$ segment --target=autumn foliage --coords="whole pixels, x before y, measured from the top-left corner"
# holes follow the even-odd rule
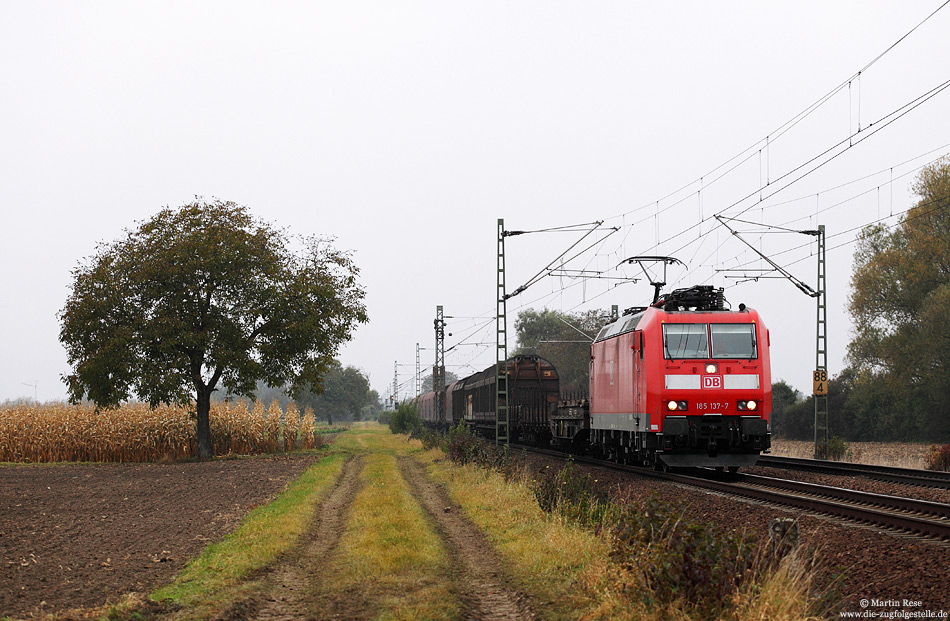
[[[927,459],[927,469],[937,471],[950,471],[950,444],[940,446],[934,444],[930,447]]]

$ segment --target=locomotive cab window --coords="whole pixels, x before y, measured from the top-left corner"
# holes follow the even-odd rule
[[[709,342],[706,324],[663,324],[664,355],[668,359],[701,358],[709,358]]]
[[[719,358],[753,359],[757,357],[757,350],[755,338],[755,324],[710,324],[712,357]]]

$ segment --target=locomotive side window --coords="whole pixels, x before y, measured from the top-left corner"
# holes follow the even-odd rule
[[[664,355],[668,359],[701,358],[709,358],[709,345],[706,324],[663,324]]]
[[[712,358],[721,358],[753,359],[757,357],[754,324],[711,324]]]

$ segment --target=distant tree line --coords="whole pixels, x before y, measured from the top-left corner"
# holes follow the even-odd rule
[[[378,419],[382,408],[378,392],[370,388],[368,379],[362,371],[352,366],[343,366],[338,360],[333,360],[329,365],[320,385],[304,384],[296,398],[291,398],[291,385],[272,387],[260,382],[253,393],[254,399],[268,404],[276,400],[283,410],[293,400],[299,410],[309,407],[313,408],[315,419],[327,421],[328,424]],[[236,396],[224,394],[219,399],[233,398]]]
[[[431,370],[431,368],[425,369],[428,373],[423,373],[421,384],[421,394],[427,393],[433,390],[433,379]],[[445,386],[448,386],[459,379],[458,375],[450,370],[445,370]]]
[[[829,433],[850,441],[912,441],[950,443],[950,430],[946,407],[907,397],[905,393],[893,393],[886,384],[871,377],[863,377],[851,367],[846,367],[843,371],[829,381]],[[803,395],[783,381],[773,383],[773,410],[771,419],[773,435],[790,439],[809,440],[814,439],[814,397]]]
[[[829,432],[849,440],[916,440],[934,442],[950,442],[950,252],[950,159],[944,158],[920,171],[913,188],[919,199],[894,228],[878,224],[867,227],[860,235],[855,253],[849,307],[854,326],[853,337],[848,347],[848,366],[829,382]],[[773,386],[773,432],[792,438],[813,437],[814,403],[812,396],[803,399],[781,381]]]
[[[518,345],[512,354],[531,354],[540,356],[553,364],[558,371],[560,379],[560,389],[563,396],[572,393],[586,395],[589,389],[590,343],[603,326],[610,322],[610,311],[597,309],[578,313],[569,313],[548,309],[536,310],[528,309],[519,313],[515,325]]]

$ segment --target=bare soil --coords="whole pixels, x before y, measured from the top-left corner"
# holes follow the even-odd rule
[[[463,619],[505,620],[524,620],[536,618],[529,605],[525,596],[510,585],[502,569],[503,564],[482,532],[465,516],[460,507],[451,502],[445,490],[428,477],[419,463],[410,458],[403,458],[399,460],[400,468],[413,496],[429,516],[450,555],[452,571],[448,578],[453,582],[453,591],[463,603]]]
[[[866,464],[921,469],[926,468],[931,443],[911,442],[861,442],[853,441],[847,443],[848,451],[843,460]],[[814,441],[789,440],[773,437],[771,455],[778,456],[801,458],[814,458]]]
[[[211,542],[231,532],[251,509],[270,500],[315,460],[314,456],[291,455],[188,463],[37,466],[7,466],[0,468],[0,616],[24,617],[45,615],[58,609],[99,606],[130,592],[147,592],[167,582],[192,557]]]
[[[329,496],[320,504],[304,542],[289,556],[275,566],[265,580],[263,601],[246,603],[242,609],[258,611],[252,618],[269,621],[281,621],[293,619],[358,619],[371,617],[370,611],[359,593],[328,595],[321,588],[320,576],[324,573],[322,567],[332,555],[344,532],[349,511],[361,487],[360,475],[364,464],[363,457],[355,457],[346,462],[341,476]]]

